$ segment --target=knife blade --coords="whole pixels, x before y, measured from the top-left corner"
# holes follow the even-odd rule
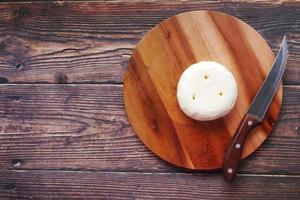
[[[243,146],[245,142],[247,137],[253,128],[260,124],[263,120],[269,107],[272,100],[281,81],[285,68],[287,60],[287,52],[288,46],[286,36],[284,36],[278,53],[275,59],[275,61],[267,77],[264,81],[258,92],[252,102],[248,110],[242,119],[226,151],[223,163],[222,172],[223,176],[226,181],[231,181],[235,178],[237,171],[238,165],[241,159],[241,154],[243,150]]]

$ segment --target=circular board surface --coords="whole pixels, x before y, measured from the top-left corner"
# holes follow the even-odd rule
[[[238,125],[267,75],[274,61],[274,55],[265,40],[251,27],[239,19],[219,12],[203,11],[193,11],[174,16],[162,22],[149,31],[138,44],[129,61],[124,80],[124,97],[127,114],[130,122],[137,135],[150,150],[163,159],[175,165],[189,169],[208,170],[221,168],[226,148]],[[200,61],[215,61],[224,65],[233,73],[238,85],[238,95],[236,103],[232,111],[224,117],[213,121],[202,122],[194,120],[188,117],[180,110],[176,96],[178,80],[185,69],[192,64]],[[281,107],[282,95],[282,84],[281,84],[272,102],[265,118],[261,125],[257,127],[252,131],[245,144],[242,155],[243,159],[260,146],[270,133]]]

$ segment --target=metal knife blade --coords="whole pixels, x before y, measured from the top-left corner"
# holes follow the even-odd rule
[[[284,72],[285,67],[287,60],[287,48],[288,48],[286,36],[284,36],[281,46],[271,70],[267,77],[260,88],[256,96],[252,102],[248,110],[244,116],[237,129],[226,151],[223,163],[222,171],[224,179],[227,181],[232,181],[234,178],[237,172],[238,165],[241,159],[241,155],[246,138],[254,127],[261,123],[272,100],[275,94]]]
[[[276,57],[275,61],[269,74],[260,88],[256,96],[252,102],[247,112],[247,113],[252,115],[252,116],[256,117],[257,120],[261,122],[262,121],[271,102],[276,92],[278,86],[281,81],[285,68],[287,60],[287,52],[288,46],[286,36],[284,36],[280,49]]]

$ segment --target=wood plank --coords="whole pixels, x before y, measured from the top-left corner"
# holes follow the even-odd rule
[[[271,0],[273,1],[267,0],[243,0],[243,2],[252,3],[257,3],[255,2],[266,4],[290,4],[297,3],[297,0]],[[240,0],[194,0],[202,3],[206,3],[217,2],[221,3],[230,2],[240,2]],[[1,0],[0,3],[3,2],[10,2],[21,3],[32,2],[41,1],[39,0]],[[72,0],[72,2],[99,2],[103,3],[104,2],[108,2],[108,0]],[[116,3],[127,3],[127,1],[125,0],[111,0],[111,2]],[[178,1],[173,3],[175,3],[186,2],[186,0],[176,0]],[[142,0],[133,0],[130,2],[140,2],[144,0]],[[171,3],[172,3],[174,2],[170,0],[168,1],[164,1],[160,3],[166,2]],[[152,0],[153,2],[156,0]],[[58,2],[61,3],[63,2]],[[151,2],[150,0],[149,2]]]
[[[0,169],[51,169],[90,170],[147,171],[183,171],[164,162],[149,151],[138,139],[128,123],[124,109],[123,98],[123,89],[121,85],[78,85],[74,84],[64,85],[47,84],[43,85],[38,84],[28,85],[0,85]],[[243,162],[240,169],[242,173],[261,173],[300,174],[300,98],[300,86],[284,86],[283,105],[279,119],[272,134],[262,146],[251,156]]]
[[[168,2],[144,2],[140,1],[128,3],[123,1],[107,2],[42,2],[32,4],[24,3],[17,4],[11,3],[0,4],[0,83],[23,83],[121,83],[123,79],[123,74],[132,51],[137,43],[146,32],[160,22],[169,17],[182,12],[201,9],[221,11],[236,16],[249,23],[263,35],[276,52],[283,34],[287,33],[290,43],[290,55],[284,80],[285,84],[300,84],[300,71],[298,67],[300,63],[300,45],[298,41],[300,37],[300,6],[296,3],[273,4],[265,3],[209,2],[184,1]]]
[[[101,199],[198,199],[264,199],[287,199],[291,200],[300,198],[300,177],[247,176],[238,177],[233,183],[224,182],[221,175],[196,173],[192,174],[184,173],[135,173],[103,172],[78,172],[56,171],[0,171],[0,198],[9,199]]]

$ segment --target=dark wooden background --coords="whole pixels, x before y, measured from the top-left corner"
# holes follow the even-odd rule
[[[49,2],[8,2],[0,3],[0,168],[0,199],[86,199],[90,198],[103,199],[156,199],[160,198],[181,199],[300,199],[300,2],[279,0],[274,1],[149,1]],[[221,11],[235,16],[247,22],[262,34],[276,53],[283,35],[287,34],[290,46],[288,63],[284,79],[284,94],[281,114],[272,135],[257,151],[243,162],[237,180],[232,183],[224,182],[219,171],[207,172],[189,171],[175,167],[161,160],[143,146],[130,127],[124,109],[122,79],[128,60],[136,44],[147,31],[166,18],[182,12],[203,9]]]

